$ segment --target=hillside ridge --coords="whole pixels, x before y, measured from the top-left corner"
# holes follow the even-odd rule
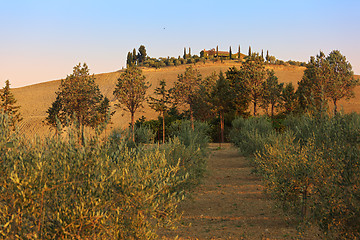
[[[18,88],[13,88],[12,90],[17,101],[17,104],[21,106],[20,111],[24,119],[19,126],[19,130],[27,135],[34,134],[41,136],[45,135],[50,132],[49,127],[43,123],[46,116],[46,112],[56,97],[55,93],[58,89],[61,79],[34,84]],[[147,94],[152,95],[153,91],[158,85],[160,80],[165,79],[168,88],[172,87],[178,75],[184,73],[185,69],[191,65],[182,65],[178,66],[165,67],[159,69],[142,67],[143,73],[151,85]],[[123,70],[106,73],[94,74],[96,81],[102,93],[109,98],[113,111],[114,109],[115,99],[112,94],[118,78]],[[276,65],[268,65],[265,67],[273,69],[280,82],[286,83],[291,82],[296,86],[298,81],[302,78],[305,67]],[[228,68],[234,66],[238,68],[241,66],[241,62],[229,61],[225,61],[222,63],[198,63],[193,66],[199,70],[204,78],[214,72],[218,73],[221,71],[226,72]],[[116,108],[116,112],[112,118],[112,123],[109,127],[110,129],[117,128],[123,128],[127,126],[130,118],[128,113]],[[358,101],[360,93],[360,89],[358,86],[355,91],[357,97],[347,102],[342,101],[340,105],[343,105],[345,112],[355,111],[359,112],[360,108],[360,101]],[[157,118],[157,113],[151,110],[146,102],[143,112],[139,112],[134,115],[136,119],[144,116],[148,119],[153,119]]]

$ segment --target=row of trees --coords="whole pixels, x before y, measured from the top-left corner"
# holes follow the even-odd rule
[[[217,45],[216,49],[213,49],[206,52],[202,50],[199,55],[192,55],[191,48],[184,48],[184,52],[182,56],[174,57],[167,57],[153,58],[147,55],[146,49],[144,45],[141,45],[137,52],[134,47],[133,51],[128,52],[127,57],[126,63],[127,67],[136,66],[159,68],[170,66],[177,66],[187,64],[195,64],[199,62],[203,62],[204,63],[208,60],[215,61],[232,60],[237,59],[242,62],[242,60],[247,58],[251,56],[252,54],[251,46],[249,46],[249,50],[248,55],[242,54],[240,52],[240,44],[237,53],[233,54],[230,46],[229,48],[229,52],[219,52]],[[275,58],[277,57],[270,55],[268,50],[265,57],[262,49],[261,56],[267,64],[284,65],[288,65],[305,66],[304,62],[294,61],[290,60],[286,62]]]
[[[126,63],[127,67],[137,66],[146,67],[160,68],[170,66],[177,66],[187,64],[195,64],[199,62],[205,62],[205,58],[204,57],[200,57],[197,55],[193,55],[191,54],[191,50],[189,47],[189,53],[186,52],[186,49],[184,49],[184,53],[183,57],[178,56],[178,58],[172,57],[163,58],[163,57],[158,58],[153,58],[147,55],[146,49],[144,45],[141,45],[138,50],[137,52],[135,48],[134,48],[132,52],[128,52],[127,57]]]
[[[249,108],[252,104],[252,112],[254,116],[258,115],[261,108],[267,115],[273,117],[278,114],[287,114],[291,113],[318,110],[325,111],[329,99],[334,103],[334,114],[337,114],[337,104],[340,99],[354,97],[353,89],[359,82],[354,78],[350,63],[346,59],[339,51],[335,50],[327,57],[321,52],[316,58],[312,57],[307,65],[304,75],[296,91],[292,83],[279,83],[273,70],[266,70],[263,57],[255,52],[247,58],[240,68],[231,67],[225,73],[213,74],[203,78],[198,70],[190,66],[178,78],[173,88],[166,88],[166,81],[161,79],[159,87],[155,89],[154,97],[146,98],[146,91],[150,87],[141,70],[136,66],[128,67],[120,76],[113,93],[117,102],[116,106],[126,111],[130,112],[132,133],[134,133],[135,120],[134,116],[147,100],[151,108],[160,113],[163,123],[163,141],[165,141],[165,117],[168,110],[172,107],[180,106],[188,110],[188,114],[193,126],[194,120],[208,121],[213,118],[218,116],[220,120],[221,141],[224,141],[224,120],[226,115],[239,116],[250,116]],[[75,119],[81,127],[87,126],[94,127],[109,120],[111,116],[109,100],[101,94],[94,81],[94,76],[89,75],[88,66],[79,64],[74,69],[73,73],[61,82],[56,100],[49,109],[47,120],[51,125],[56,126],[58,120],[64,125],[70,119]]]
[[[322,64],[316,64],[312,57],[307,65],[307,68],[297,90],[292,83],[279,83],[274,71],[265,69],[265,63],[262,56],[256,53],[252,53],[246,60],[238,70],[234,67],[228,69],[225,73],[213,74],[202,79],[199,71],[190,66],[186,69],[185,73],[178,76],[178,80],[173,88],[169,90],[173,100],[176,105],[182,104],[187,106],[189,110],[189,115],[192,122],[194,118],[198,120],[207,121],[217,116],[219,117],[220,127],[221,141],[224,141],[224,119],[226,115],[239,116],[250,116],[249,106],[252,105],[252,112],[254,116],[259,115],[259,109],[263,110],[268,116],[273,117],[277,115],[283,116],[291,113],[300,113],[308,111],[321,110],[325,111],[328,110],[328,101],[331,100],[334,104],[334,114],[337,114],[337,102],[341,99],[347,99],[354,96],[353,89],[360,83],[354,76],[351,65],[339,51],[334,50],[326,58],[322,52],[316,57],[322,59]]]
[[[230,134],[230,140],[244,156],[249,157],[255,172],[263,178],[265,191],[286,214],[298,223],[298,231],[306,230],[306,227],[311,225],[317,227],[324,234],[319,236],[319,239],[358,239],[360,235],[360,220],[359,216],[360,210],[359,188],[360,182],[359,174],[360,158],[360,115],[356,113],[346,114],[339,113],[333,116],[317,112],[313,114],[305,114],[297,116],[287,116],[283,122],[283,131],[277,131],[270,120],[266,117],[238,118],[234,120]],[[312,237],[315,230],[311,230]]]

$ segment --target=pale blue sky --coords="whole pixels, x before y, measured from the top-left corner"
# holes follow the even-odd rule
[[[124,67],[127,53],[143,44],[151,57],[182,56],[184,47],[191,47],[193,54],[198,54],[203,49],[209,49],[218,46],[222,50],[228,50],[230,45],[235,52],[240,43],[242,53],[247,53],[250,44],[254,51],[269,50],[270,54],[285,61],[290,60],[308,61],[310,57],[322,50],[327,54],[334,49],[340,50],[352,65],[355,72],[360,75],[360,1],[352,0],[334,1],[328,0],[280,1],[215,1],[211,0],[173,1],[129,1],[37,0],[0,0],[0,88],[4,85],[5,80],[9,78],[12,88],[45,81],[63,78],[72,72],[73,66],[80,62],[86,62],[93,73],[98,73],[115,71]]]

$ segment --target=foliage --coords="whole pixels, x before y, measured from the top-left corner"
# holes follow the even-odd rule
[[[26,239],[42,238],[77,239],[156,239],[156,229],[161,226],[172,225],[177,216],[176,211],[176,205],[180,198],[177,193],[173,191],[172,187],[182,181],[177,174],[179,166],[169,166],[164,153],[158,150],[148,151],[136,151],[127,149],[125,145],[119,145],[110,152],[99,144],[79,146],[70,134],[67,141],[56,137],[42,141],[36,140],[30,143],[18,138],[14,143],[14,148],[8,149],[5,144],[7,140],[1,139],[1,167],[2,173],[0,177],[1,187],[0,192],[2,201],[0,207],[0,233],[3,237],[13,239],[17,238]]]
[[[359,84],[358,81],[354,77],[351,65],[346,59],[338,50],[333,50],[326,58],[324,53],[320,52],[316,57],[311,57],[306,67],[303,78],[298,84],[299,85],[298,92],[300,104],[303,109],[313,111],[312,108],[319,111],[324,111],[327,109],[327,105],[329,98],[334,103],[334,113],[337,114],[337,102],[343,98],[348,99],[354,96],[353,90],[355,86]]]
[[[154,134],[155,139],[154,137],[155,142],[161,142],[162,140],[162,118],[158,116],[158,119],[148,120],[143,116],[135,122],[135,130],[140,127],[142,126],[151,130]],[[172,107],[168,111],[165,117],[165,139],[166,141],[170,139],[173,135],[171,126],[173,122],[184,120],[189,118],[187,116],[185,113],[180,114],[176,108]]]
[[[306,66],[306,63],[304,62],[296,61],[290,60],[286,62],[290,65],[297,66],[304,66],[302,67]]]
[[[232,122],[232,129],[229,135],[230,140],[239,150],[244,156],[254,156],[258,152],[263,152],[265,147],[264,145],[267,143],[271,143],[276,137],[276,133],[273,129],[272,124],[266,117],[262,116],[263,117],[253,117],[246,119],[241,117],[236,119]]]
[[[244,116],[244,117],[249,115],[248,109],[250,101],[248,89],[245,79],[242,76],[242,71],[237,69],[236,67],[231,67],[225,72],[226,76],[226,77],[230,84],[230,86],[233,91],[233,97],[234,105],[236,112],[238,116]]]
[[[70,119],[70,123],[77,122],[83,131],[84,126],[96,127],[107,120],[110,113],[108,98],[104,98],[95,82],[94,76],[89,74],[88,66],[84,63],[83,66],[80,63],[73,68],[73,73],[61,81],[58,91],[56,93],[56,99],[52,104],[52,105],[47,111],[48,116],[45,118],[48,124],[55,128],[57,127],[57,120],[59,120],[62,125],[68,125]]]
[[[218,77],[215,71],[212,74],[202,79],[200,84],[199,89],[195,96],[193,107],[193,111],[194,117],[197,120],[203,121],[207,121],[213,118],[214,116],[213,106],[211,102],[213,87],[215,86]]]
[[[149,106],[157,112],[159,112],[162,118],[162,124],[163,128],[162,129],[163,143],[165,143],[165,116],[170,104],[171,104],[169,90],[166,89],[166,82],[162,79],[159,84],[160,86],[156,88],[155,87],[154,94],[158,96],[158,98],[150,97],[149,100]]]
[[[155,134],[153,130],[149,127],[143,124],[138,126],[135,125],[134,132],[134,140],[133,142],[132,135],[132,131],[131,127],[126,129],[117,129],[112,131],[109,137],[109,141],[113,144],[117,145],[121,144],[125,144],[128,148],[136,148],[141,146],[145,144],[150,144],[154,143],[155,138]]]
[[[195,146],[195,148],[198,148],[202,150],[200,151],[207,151],[207,146],[209,142],[209,128],[207,124],[202,122],[197,122],[199,121],[194,122],[194,131],[191,126],[191,122],[187,120],[183,120],[181,121],[176,121],[172,123],[171,130],[173,137],[177,137],[185,146]]]
[[[141,64],[145,61],[147,56],[146,49],[144,45],[141,45],[138,50],[139,54],[138,52],[137,59],[139,64]]]
[[[351,64],[347,62],[345,57],[337,50],[333,50],[326,59],[330,69],[328,82],[325,86],[325,92],[327,97],[333,101],[334,105],[334,114],[338,113],[337,112],[337,104],[338,100],[345,98],[345,99],[349,99],[355,96],[353,90],[355,86],[359,85],[358,79],[355,79]]]
[[[262,95],[263,91],[262,86],[265,81],[266,77],[266,73],[263,59],[257,54],[252,54],[241,67],[240,72],[241,72],[241,76],[244,80],[247,90],[250,101],[253,103],[253,113],[255,117],[257,114],[257,106],[260,102],[263,96]]]
[[[11,126],[14,130],[16,125],[16,124],[21,121],[23,120],[19,111],[20,106],[15,105],[17,101],[12,93],[10,89],[10,84],[9,80],[5,80],[5,85],[3,88],[0,92],[0,110],[10,116]]]
[[[29,141],[9,130],[9,117],[0,113],[0,153],[2,157],[0,164],[0,234],[2,238],[11,239],[150,239],[157,239],[156,233],[160,227],[173,228],[180,217],[177,211],[177,204],[184,198],[185,194],[200,182],[206,167],[207,150],[201,147],[207,148],[206,125],[195,123],[196,131],[192,131],[189,122],[177,126],[179,136],[160,147],[153,146],[130,148],[123,133],[118,131],[112,133],[108,141],[102,142],[96,138],[88,139],[81,146],[70,128],[68,137],[62,138],[58,135],[42,140],[36,139]]]
[[[172,124],[171,131],[174,137],[161,149],[165,149],[167,159],[172,159],[174,164],[181,158],[179,173],[188,178],[177,187],[180,189],[192,189],[200,183],[206,170],[208,152],[209,134],[209,128],[207,124],[199,122],[194,122],[194,130],[192,129],[190,121],[177,121]],[[178,142],[182,143],[179,146]]]
[[[214,111],[219,114],[220,120],[221,137],[220,142],[224,142],[224,121],[225,116],[224,115],[229,112],[232,111],[233,107],[233,100],[232,95],[233,91],[230,87],[229,81],[225,78],[222,72],[220,72],[218,79],[216,82],[216,84],[213,88],[211,95],[211,101],[213,108]]]
[[[131,116],[131,126],[133,134],[133,141],[134,139],[134,123],[135,125],[134,116],[135,112],[139,109],[143,107],[143,103],[146,99],[146,92],[149,87],[148,83],[145,81],[145,77],[140,69],[136,67],[132,67],[126,69],[120,76],[118,80],[117,84],[113,93],[117,101],[118,102],[116,106],[121,108],[125,111],[130,112]]]
[[[255,131],[245,125],[254,120],[241,120],[234,124],[234,141],[241,150],[250,148],[257,152],[253,161],[257,173],[263,176],[267,192],[273,197],[286,212],[295,216],[302,222],[312,223],[318,226],[327,238],[342,239],[357,239],[360,235],[360,215],[360,194],[359,190],[360,180],[358,173],[360,169],[360,116],[356,114],[343,115],[339,114],[332,117],[321,112],[313,115],[307,115],[297,116],[291,115],[283,122],[287,129],[280,133],[260,135],[255,135],[256,131],[263,133],[267,131],[258,126]],[[257,150],[252,147],[258,145]],[[248,135],[257,137],[249,138]]]
[[[190,121],[191,119],[193,129],[194,129],[194,125],[193,110],[197,92],[199,91],[200,87],[201,79],[201,75],[199,71],[200,70],[195,69],[191,66],[186,68],[185,73],[183,74],[178,75],[178,79],[175,83],[175,85],[172,90],[172,96],[176,104],[183,104],[188,106],[189,107],[190,115]]]
[[[272,70],[267,70],[267,78],[265,82],[263,82],[263,96],[261,100],[261,107],[266,110],[267,113],[270,105],[270,114],[267,114],[274,118],[274,116],[275,110],[278,108],[281,103],[281,95],[283,88],[284,83],[279,83],[274,71]]]
[[[297,98],[293,84],[290,82],[291,83],[287,83],[283,88],[281,94],[281,106],[283,110],[284,113],[287,114],[293,113],[297,108]]]

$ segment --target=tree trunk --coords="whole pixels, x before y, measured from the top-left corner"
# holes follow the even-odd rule
[[[84,133],[85,135],[84,130],[84,126],[82,123],[81,128],[81,142],[83,147],[85,144],[85,137]]]
[[[77,117],[78,125],[79,123],[80,136],[78,136],[78,140],[80,145],[84,146],[85,142],[84,135],[84,125],[82,120],[81,117]]]
[[[163,141],[163,145],[165,142],[165,116],[163,115],[165,115],[163,111],[162,113],[162,117],[163,123],[162,121],[163,125],[163,132],[162,130],[163,134],[162,132]]]
[[[337,113],[337,99],[335,99],[333,100],[334,106],[334,115],[338,114]]]
[[[190,106],[190,117],[192,130],[194,131],[194,121],[193,112]]]
[[[132,138],[133,142],[135,142],[135,138],[134,125],[134,112],[131,112],[131,130]]]
[[[271,116],[273,119],[274,113],[274,104],[271,104]]]
[[[220,112],[220,122],[221,138],[221,143],[224,143],[224,117],[222,112]]]
[[[254,110],[253,108],[254,112],[254,116],[256,116],[257,112],[256,113],[257,107],[256,109],[257,105],[255,99],[253,105],[254,103]]]

